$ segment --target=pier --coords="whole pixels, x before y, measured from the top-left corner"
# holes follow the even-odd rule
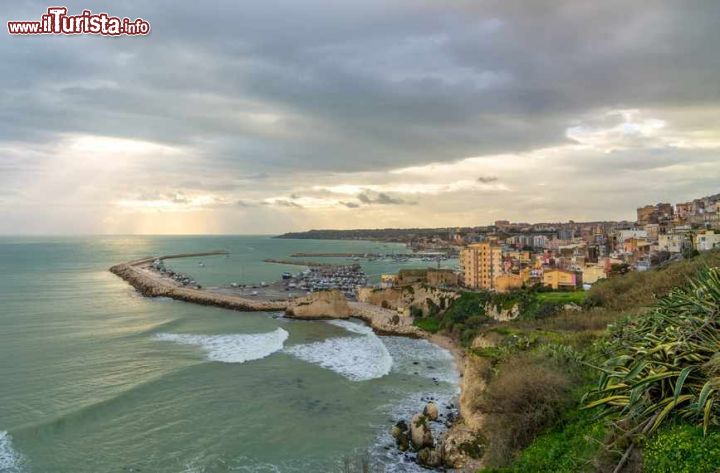
[[[225,294],[193,287],[185,287],[177,281],[154,270],[152,266],[154,261],[161,260],[192,257],[228,254],[228,252],[219,250],[210,252],[192,253],[149,257],[112,266],[110,271],[126,281],[144,296],[153,297],[166,297],[178,300],[205,305],[211,305],[231,309],[245,311],[283,311],[287,308],[289,303],[287,300],[279,301],[255,300],[231,294]]]

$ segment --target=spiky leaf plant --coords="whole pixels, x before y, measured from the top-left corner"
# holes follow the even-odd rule
[[[650,435],[670,417],[680,417],[703,426],[705,433],[711,425],[718,425],[720,416],[720,268],[705,269],[684,288],[675,289],[658,301],[648,314],[628,320],[611,331],[606,350],[611,356],[602,366],[598,386],[586,395],[586,408],[601,407],[604,413],[618,417],[615,424],[625,426],[632,445],[640,435]]]

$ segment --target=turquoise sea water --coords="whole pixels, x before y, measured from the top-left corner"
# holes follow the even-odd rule
[[[343,458],[367,452],[388,471],[412,471],[415,467],[384,447],[392,443],[387,431],[392,421],[421,409],[423,395],[449,399],[457,392],[457,381],[450,354],[424,341],[377,336],[357,322],[305,322],[288,320],[271,313],[243,313],[167,300],[143,298],[106,268],[115,263],[150,255],[228,249],[231,257],[205,257],[203,269],[195,261],[173,262],[205,284],[272,281],[284,270],[296,271],[300,268],[261,263],[264,258],[285,258],[296,251],[401,252],[403,247],[364,242],[280,240],[263,237],[119,237],[0,238],[0,472],[189,472],[262,471],[275,472],[340,471]],[[388,262],[371,262],[367,272],[377,274],[398,269]]]

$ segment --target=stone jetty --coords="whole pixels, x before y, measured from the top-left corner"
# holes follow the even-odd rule
[[[167,259],[227,254],[223,251],[212,251],[214,252],[193,253],[151,257],[111,266],[110,271],[125,280],[139,292],[145,296],[152,297],[167,297],[178,300],[204,305],[211,305],[231,309],[245,311],[284,311],[288,306],[288,301],[272,301],[254,300],[235,295],[219,293],[207,290],[188,287],[184,287],[176,281],[157,272],[152,269],[153,262],[157,260],[163,261]]]

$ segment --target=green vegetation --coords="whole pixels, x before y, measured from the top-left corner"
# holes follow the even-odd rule
[[[523,314],[516,320],[500,323],[488,319],[473,335],[482,337],[482,343],[467,342],[471,353],[487,361],[485,370],[479,373],[488,385],[473,404],[480,408],[487,421],[482,433],[487,440],[484,459],[494,472],[579,472],[612,471],[620,462],[622,472],[720,471],[720,404],[720,270],[706,270],[720,264],[720,251],[711,251],[682,262],[667,264],[660,269],[614,277],[593,286],[583,302],[581,293],[530,291],[531,297],[525,307],[532,311],[542,304],[571,302],[584,307],[581,311],[556,310],[549,315]],[[479,316],[470,312],[464,320]],[[707,425],[707,437],[703,437],[703,425]]]
[[[570,292],[539,292],[537,295],[537,299],[541,302],[545,303],[566,304],[572,304],[581,305],[585,302],[586,293],[583,291],[574,291]]]
[[[678,423],[668,428],[662,429],[644,445],[643,454],[643,464],[645,473],[715,473],[720,470],[720,432],[715,431],[703,436],[703,429],[684,424]]]
[[[689,422],[702,425],[705,434],[711,425],[720,425],[720,404],[717,393],[720,388],[720,269],[714,268],[703,272],[686,287],[672,290],[669,295],[658,301],[652,311],[645,316],[629,319],[613,329],[602,350],[610,357],[604,362],[597,388],[589,392],[587,408],[602,406],[606,415],[612,415],[623,428],[616,441],[630,440],[629,452],[640,438],[651,435],[668,419],[679,416]]]
[[[586,413],[570,410],[564,419],[548,432],[538,437],[532,445],[520,453],[510,467],[493,470],[487,470],[487,473],[577,473],[594,471],[593,461],[600,450],[602,441],[605,435],[604,425]]]
[[[484,458],[488,464],[501,466],[518,450],[528,446],[538,433],[552,426],[573,403],[571,388],[573,382],[572,375],[565,373],[551,360],[546,357],[532,354],[525,354],[507,360],[499,364],[496,375],[491,379],[486,389],[480,406],[485,418],[483,431],[488,441],[487,452]]]
[[[414,325],[426,331],[431,333],[435,333],[440,330],[439,321],[433,318],[416,318],[414,321]]]
[[[555,292],[543,291],[536,288],[527,288],[507,293],[495,293],[486,291],[470,292],[464,292],[443,312],[440,307],[431,309],[429,316],[436,319],[439,327],[458,340],[464,346],[469,346],[474,338],[484,330],[495,323],[488,312],[493,311],[498,312],[516,310],[520,318],[526,320],[545,318],[562,311],[563,307],[567,304],[573,303],[579,305],[583,303],[585,296],[585,292]]]
[[[671,264],[651,271],[641,272],[633,272],[620,277],[613,277],[597,282],[588,293],[586,303],[590,306],[601,306],[607,309],[623,312],[652,305],[656,299],[665,296],[674,288],[683,286],[703,268],[720,266],[720,251],[709,251],[700,254],[692,259]]]

